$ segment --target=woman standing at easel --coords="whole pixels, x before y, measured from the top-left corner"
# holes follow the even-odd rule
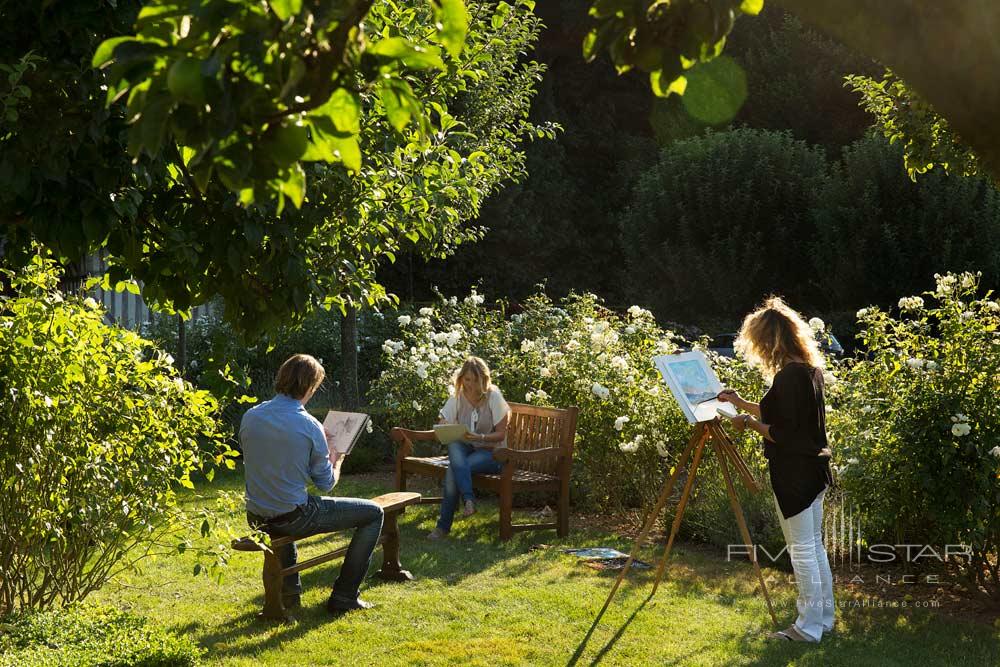
[[[819,642],[823,634],[832,632],[835,615],[831,570],[822,539],[823,498],[832,480],[829,464],[831,453],[826,435],[823,370],[824,360],[812,330],[800,315],[777,297],[771,297],[758,309],[745,318],[735,345],[749,363],[759,368],[766,377],[773,378],[771,387],[758,404],[743,399],[735,390],[727,389],[719,394],[719,400],[731,403],[745,413],[730,418],[738,432],[750,428],[762,435],[780,524],[788,550],[798,588],[798,618],[788,629],[769,634],[770,639]]]

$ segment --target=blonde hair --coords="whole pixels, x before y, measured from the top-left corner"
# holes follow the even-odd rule
[[[787,305],[781,297],[771,296],[756,310],[745,317],[734,345],[735,350],[743,355],[751,365],[757,366],[765,376],[772,377],[788,363],[794,361],[802,361],[814,367],[824,367],[825,361],[812,329],[800,314]]]
[[[278,370],[275,381],[275,391],[289,396],[296,399],[300,399],[319,388],[325,377],[325,370],[318,360],[307,354],[295,354],[284,362]]]
[[[463,379],[464,375],[470,372],[478,378],[481,392],[485,395],[489,391],[491,384],[491,373],[489,368],[484,360],[475,356],[470,356],[465,361],[460,369],[453,375],[453,381],[456,397],[459,396],[464,384]]]

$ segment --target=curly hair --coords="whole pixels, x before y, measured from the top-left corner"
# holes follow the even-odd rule
[[[765,376],[771,378],[786,364],[793,361],[802,361],[812,366],[822,368],[826,363],[812,329],[800,314],[786,304],[780,297],[770,296],[764,301],[763,305],[745,317],[734,345],[735,350],[747,359],[750,364],[758,367]]]

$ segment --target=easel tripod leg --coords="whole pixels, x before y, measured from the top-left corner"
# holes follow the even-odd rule
[[[704,450],[704,446],[708,433],[706,429],[700,438],[694,453],[694,457],[688,475],[675,515],[665,550],[658,564],[653,586],[650,596],[655,595],[664,574],[666,563],[672,550],[672,546],[681,524]]]
[[[751,560],[769,611],[773,624],[777,627],[778,623],[766,585],[760,568],[755,549],[747,528],[743,511],[738,499],[728,467],[727,462],[728,452],[724,446],[719,446],[716,441],[716,450],[721,468],[725,481],[730,502],[744,542],[751,550]],[[720,429],[714,429],[714,438],[721,438],[723,442],[728,442],[728,437]]]
[[[699,428],[688,443],[677,462],[673,472],[669,477],[663,487],[655,505],[650,512],[642,529],[634,544],[624,567],[619,574],[606,600],[597,617],[600,618],[606,610],[625,577],[630,570],[636,554],[646,539],[652,527],[667,501],[673,489],[674,484],[680,472],[685,465],[696,446],[702,443],[707,433],[703,428]]]

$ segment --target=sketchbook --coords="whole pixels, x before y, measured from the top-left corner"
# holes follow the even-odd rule
[[[728,416],[735,416],[737,412],[734,405],[717,400],[717,395],[723,388],[704,354],[698,350],[677,354],[656,356],[653,361],[688,421],[691,424],[715,419],[720,413]]]
[[[371,420],[368,414],[333,411],[329,411],[323,423],[324,428],[329,436],[328,441],[337,452],[345,456],[349,454],[360,439],[362,433],[369,428]]]

